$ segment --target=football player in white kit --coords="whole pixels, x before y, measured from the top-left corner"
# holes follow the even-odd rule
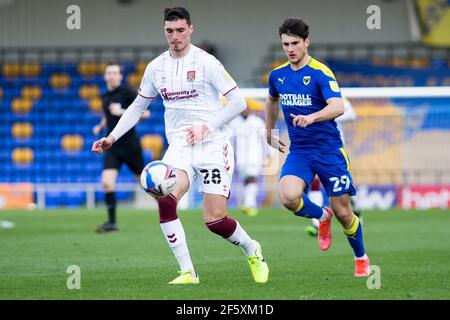
[[[264,120],[253,114],[249,113],[248,107],[240,115],[230,122],[230,126],[233,131],[235,141],[236,153],[236,167],[240,177],[244,178],[244,188],[242,193],[241,206],[241,210],[246,214],[250,216],[254,216],[258,214],[257,204],[258,184],[257,177],[261,175],[265,158],[270,155],[271,148],[266,144],[265,124]]]
[[[235,219],[227,216],[227,206],[234,166],[233,151],[225,125],[246,108],[246,103],[236,83],[216,58],[190,43],[190,37],[193,31],[189,13],[184,7],[166,8],[164,14],[164,30],[170,48],[149,63],[146,69],[135,101],[129,106],[112,132],[107,136],[93,143],[92,151],[99,153],[107,149],[124,134],[135,125],[152,100],[159,94],[163,99],[165,109],[165,127],[169,146],[162,160],[176,169],[177,183],[175,189],[170,195],[158,199],[161,229],[180,266],[179,276],[168,284],[198,284],[199,279],[191,260],[183,227],[176,213],[177,201],[187,192],[196,177],[201,179],[200,190],[203,194],[204,221],[209,230],[221,236],[233,244],[241,247],[246,255],[255,282],[264,283],[268,280],[269,270],[262,253],[260,244],[251,238]],[[226,107],[222,107],[220,95],[225,96],[229,101]]]

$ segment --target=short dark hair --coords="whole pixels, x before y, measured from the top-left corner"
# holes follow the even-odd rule
[[[303,38],[305,40],[309,35],[309,27],[302,19],[293,17],[295,18],[287,18],[279,28],[279,36],[281,37],[282,34],[293,35]]]
[[[106,63],[105,69],[105,71],[107,67],[112,66],[118,66],[120,71],[121,75],[123,75],[123,68],[121,64],[117,62],[113,61],[110,61]]]
[[[188,10],[183,7],[174,7],[172,8],[166,8],[164,11],[164,21],[174,21],[181,20],[185,19],[188,25],[190,26],[191,24],[191,19]]]

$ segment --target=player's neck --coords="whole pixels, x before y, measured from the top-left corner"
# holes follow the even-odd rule
[[[115,85],[107,84],[107,90],[109,91],[113,91],[119,87],[120,87],[120,83],[119,85]]]
[[[168,50],[170,51],[170,55],[172,58],[177,59],[181,58],[187,55],[188,54],[191,47],[191,43],[189,43],[183,50],[176,52],[178,51]]]
[[[292,62],[290,63],[291,67],[294,71],[296,71],[306,66],[309,62],[311,58],[309,55],[310,54],[305,54],[305,55],[302,60],[301,59],[298,63],[294,64]]]

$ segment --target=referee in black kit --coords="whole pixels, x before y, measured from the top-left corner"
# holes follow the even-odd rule
[[[144,167],[144,163],[141,146],[134,128],[129,131],[109,149],[105,152],[103,160],[103,169],[101,178],[103,187],[105,194],[105,201],[108,211],[108,221],[98,227],[95,232],[101,233],[105,233],[118,231],[116,219],[116,203],[115,188],[117,176],[122,163],[126,163],[135,176],[138,182],[140,181],[140,174]],[[108,135],[117,124],[121,116],[128,107],[134,100],[136,96],[136,92],[125,86],[121,85],[123,77],[122,67],[117,63],[110,62],[106,66],[104,76],[107,88],[107,92],[102,97],[102,101],[103,115],[100,123],[93,128],[94,135],[99,135],[103,128],[108,128]],[[148,110],[143,114],[142,118],[149,118],[150,114]]]

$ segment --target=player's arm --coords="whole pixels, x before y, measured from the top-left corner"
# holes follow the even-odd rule
[[[293,118],[293,126],[305,127],[314,123],[323,121],[332,120],[340,116],[344,113],[344,108],[343,103],[341,98],[329,98],[325,107],[319,111],[308,115],[298,115],[290,114],[291,118]]]
[[[103,115],[101,119],[100,123],[95,126],[94,126],[93,130],[93,134],[96,136],[100,134],[101,130],[105,128],[106,126],[106,117]]]
[[[268,94],[266,99],[265,110],[265,115],[266,115],[265,119],[266,139],[268,144],[274,148],[279,150],[280,152],[284,153],[286,145],[279,138],[274,132],[274,130],[279,114],[279,97],[272,97],[271,94]]]

